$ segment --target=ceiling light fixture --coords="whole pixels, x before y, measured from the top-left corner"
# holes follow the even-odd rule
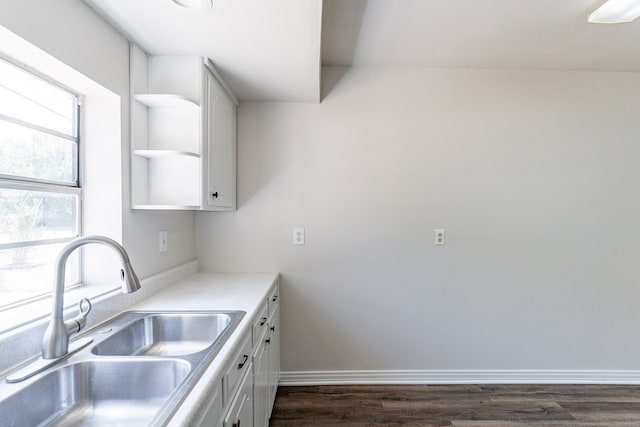
[[[183,8],[188,9],[200,9],[204,5],[209,9],[213,9],[213,0],[172,0],[173,3]]]
[[[604,23],[609,24],[630,22],[640,16],[640,0],[608,0],[597,9],[590,14],[588,20],[591,23]]]
[[[197,8],[201,6],[202,2],[202,0],[173,0],[173,2],[179,6],[186,8]]]

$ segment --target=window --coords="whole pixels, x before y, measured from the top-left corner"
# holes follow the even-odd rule
[[[50,293],[53,285],[54,265],[57,254],[65,243],[80,235],[81,213],[81,192],[79,176],[79,98],[68,90],[0,58],[0,306],[14,305]],[[80,283],[80,264],[77,251],[66,265],[66,282],[68,286]]]

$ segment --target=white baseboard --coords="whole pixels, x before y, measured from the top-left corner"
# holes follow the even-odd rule
[[[636,385],[640,384],[640,371],[588,370],[420,370],[400,370],[396,371],[303,371],[281,372],[279,384],[285,386],[382,384],[391,385],[414,384],[631,384]]]

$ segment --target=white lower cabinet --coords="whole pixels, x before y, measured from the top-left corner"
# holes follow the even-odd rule
[[[267,299],[255,310],[251,326],[241,340],[241,345],[223,371],[222,377],[215,389],[210,391],[211,396],[203,406],[202,412],[195,420],[193,425],[203,427],[268,427],[269,421],[277,390],[280,368],[280,347],[278,286],[277,281],[272,288]]]
[[[269,379],[269,356],[267,338],[268,334],[265,330],[259,340],[256,351],[253,357],[254,387],[254,426],[259,427],[268,425],[269,412],[268,409],[269,387],[268,381]]]
[[[278,386],[280,370],[280,335],[279,308],[276,307],[269,321],[270,326],[269,333],[268,349],[269,353],[268,386],[268,394],[267,411],[270,415],[272,411],[276,396]]]
[[[254,427],[267,427],[272,410],[278,385],[280,365],[279,311],[278,286],[276,285],[272,290],[258,319],[258,323],[254,327],[254,334],[259,333],[258,341],[254,340],[256,347],[253,360],[254,376]]]

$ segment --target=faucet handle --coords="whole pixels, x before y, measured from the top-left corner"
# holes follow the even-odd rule
[[[78,316],[64,322],[66,329],[67,333],[70,334],[79,332],[86,324],[86,318],[92,308],[92,304],[88,298],[82,298],[78,305],[79,311]]]
[[[86,318],[86,317],[89,313],[91,311],[92,307],[91,301],[87,298],[82,298],[78,306],[80,315],[81,315]]]
[[[92,307],[91,301],[87,298],[82,298],[78,305],[79,311],[79,315],[73,319],[78,325],[78,332],[86,325],[86,318],[90,311],[91,311]]]

